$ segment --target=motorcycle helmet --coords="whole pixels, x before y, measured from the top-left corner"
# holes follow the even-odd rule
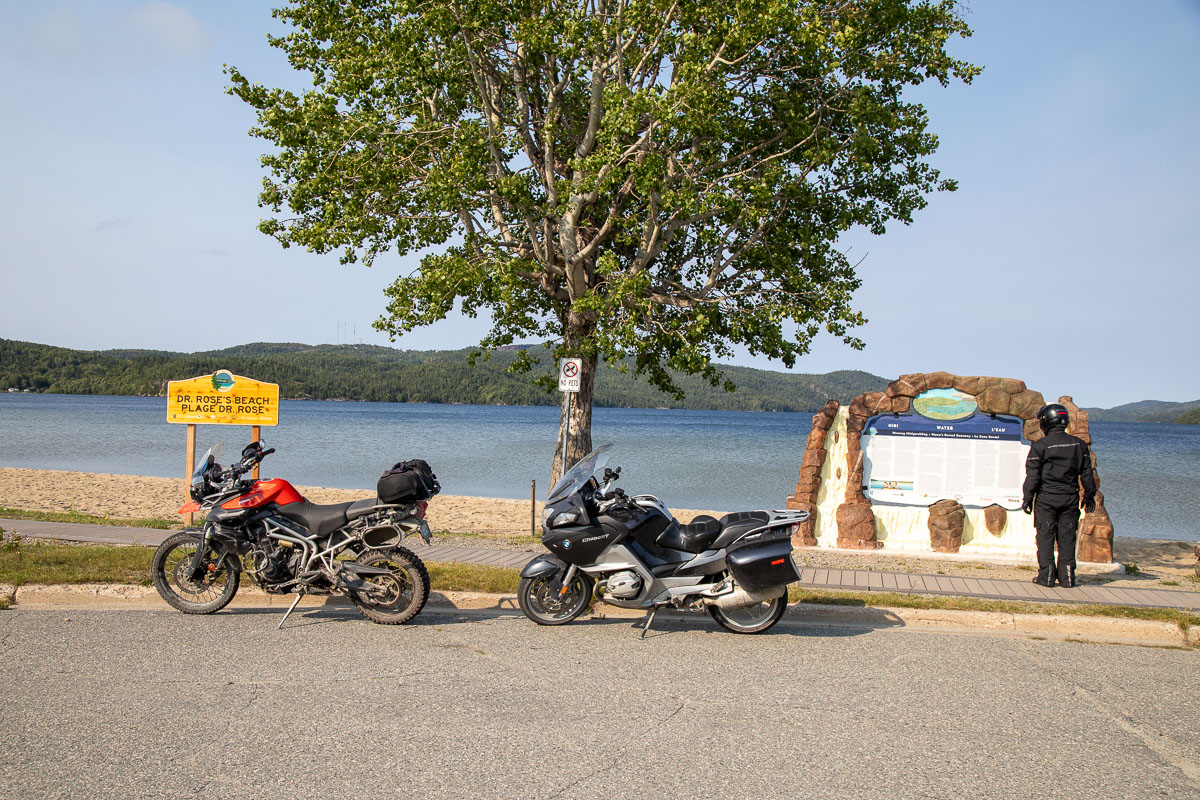
[[[1061,426],[1065,429],[1069,422],[1069,414],[1067,410],[1063,405],[1056,403],[1052,403],[1044,406],[1037,412],[1037,417],[1043,433],[1047,433],[1053,428],[1057,426]]]

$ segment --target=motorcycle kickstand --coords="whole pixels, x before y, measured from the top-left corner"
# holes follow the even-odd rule
[[[657,606],[653,607],[645,624],[643,627],[640,638],[644,640],[648,631],[649,630],[657,610]]]
[[[298,604],[304,595],[304,592],[299,592],[291,605],[284,615],[280,622],[277,626],[276,630],[280,630],[288,617]]]

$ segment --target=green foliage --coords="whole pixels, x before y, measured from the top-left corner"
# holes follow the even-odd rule
[[[213,352],[186,354],[141,351],[79,351],[0,339],[0,389],[11,387],[51,393],[126,395],[165,395],[168,382],[228,369],[237,374],[278,384],[283,398],[340,399],[373,401],[526,405],[555,405],[558,396],[510,371],[524,360],[552,361],[544,349],[496,351],[470,365],[471,351],[403,351],[385,347],[284,344],[250,344]],[[697,376],[672,375],[688,394],[685,400],[677,400],[616,367],[603,369],[596,382],[596,403],[603,406],[698,408],[759,411],[816,411],[828,398],[845,402],[862,392],[882,390],[887,380],[864,372],[844,371],[820,375],[788,374],[736,367],[723,368],[741,387],[734,394],[715,389]]]
[[[1182,424],[1200,424],[1200,406],[1199,406],[1181,414],[1176,422]]]
[[[730,357],[737,345],[792,366],[822,329],[861,347],[850,331],[864,320],[850,305],[860,281],[837,239],[855,227],[881,234],[893,220],[908,224],[932,191],[954,189],[926,160],[938,146],[922,105],[905,101],[906,89],[930,81],[972,80],[979,69],[946,54],[951,38],[971,35],[954,0],[741,0],[735,3],[706,0],[598,0],[589,3],[391,0],[295,0],[276,14],[291,30],[269,40],[312,85],[302,93],[255,84],[235,67],[228,68],[230,91],[258,112],[254,134],[270,144],[260,202],[272,214],[259,227],[282,244],[371,264],[385,254],[423,253],[419,269],[391,284],[389,306],[376,326],[394,336],[441,319],[453,310],[490,316],[492,328],[481,344],[488,349],[533,339],[546,342],[556,356],[584,356],[587,375],[597,358],[632,369],[678,400],[689,389],[678,376],[699,375],[715,386],[723,378],[713,359]]]

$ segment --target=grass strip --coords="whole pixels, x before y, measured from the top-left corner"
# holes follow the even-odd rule
[[[144,546],[76,545],[61,544],[6,537],[0,544],[0,582],[20,586],[26,584],[57,584],[106,583],[150,585],[149,570],[154,548]]]
[[[182,519],[142,518],[124,518],[95,515],[72,511],[60,512],[31,511],[0,506],[0,518],[35,521],[56,522],[169,530],[183,527]]]
[[[504,594],[516,593],[519,577],[519,570],[483,565],[454,562],[426,562],[431,580],[431,588],[436,591],[465,591]]]
[[[0,582],[14,585],[100,583],[150,585],[149,568],[154,548],[143,546],[71,545],[7,537],[0,541]],[[934,610],[998,612],[1016,614],[1053,614],[1174,622],[1185,632],[1192,626],[1200,626],[1200,615],[1171,609],[1079,604],[1054,604],[884,592],[856,592],[820,590],[792,585],[789,591],[790,602],[859,607],[891,607]],[[519,578],[519,570],[456,562],[427,562],[433,590],[493,593],[515,593]]]
[[[1185,634],[1192,625],[1200,625],[1200,615],[1175,609],[1085,604],[1058,604],[1021,601],[989,600],[981,598],[911,594],[892,592],[858,592],[819,590],[792,585],[789,589],[789,601],[793,603],[867,607],[887,607],[929,610],[976,611],[1018,614],[1068,615],[1160,621],[1177,624]]]
[[[103,583],[150,585],[149,569],[155,548],[137,545],[124,546],[80,544],[62,544],[17,537],[7,537],[0,541],[0,582],[13,585]],[[474,564],[430,562],[426,564],[430,572],[432,588],[439,591],[467,591],[491,593],[515,593],[519,574],[516,570]]]

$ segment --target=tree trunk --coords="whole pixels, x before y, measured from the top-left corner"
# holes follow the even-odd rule
[[[571,356],[582,358],[580,390],[572,395],[562,393],[560,409],[560,424],[549,486],[553,486],[561,477],[563,473],[593,449],[591,435],[592,408],[594,397],[594,384],[598,361],[597,355]],[[591,333],[593,325],[572,312],[569,316],[566,339],[568,353],[579,353],[578,345]],[[567,426],[567,412],[568,398],[570,398],[570,421],[566,452],[566,465],[564,469],[562,447],[564,430]]]

